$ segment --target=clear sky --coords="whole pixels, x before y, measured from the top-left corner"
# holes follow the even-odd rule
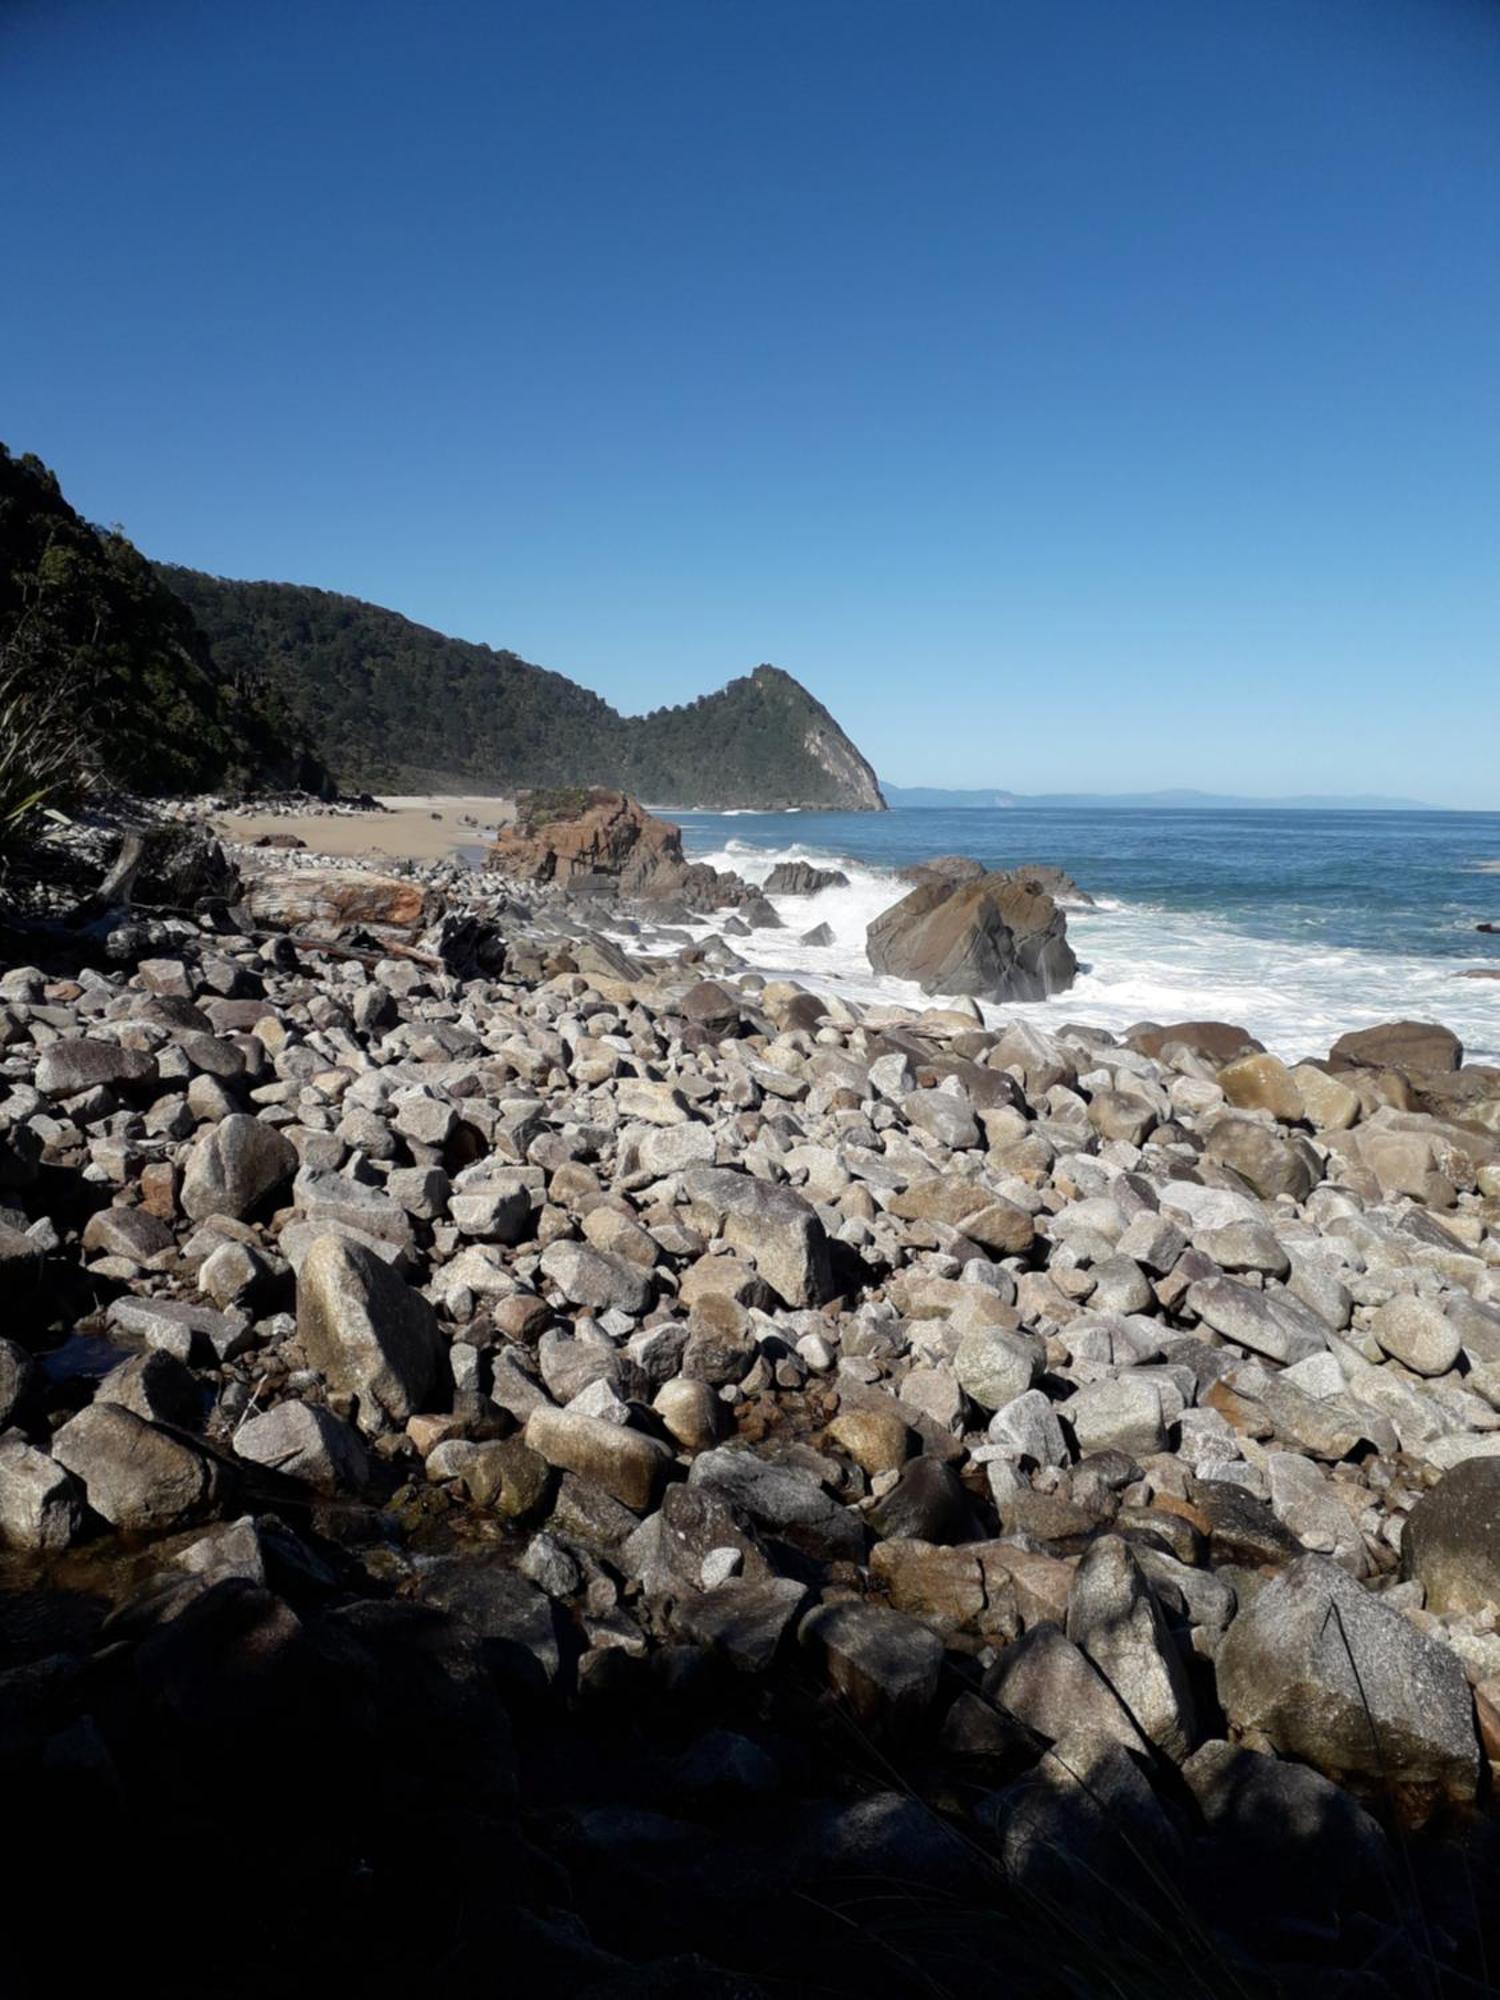
[[[525,0],[0,0],[0,438],[49,461],[83,513],[124,527],[146,552],[234,576],[286,578],[350,592],[558,668],[630,710],[685,699],[769,659],[804,679],[894,781],[1047,790],[1194,786],[1259,793],[1372,790],[1500,809],[1500,6],[1493,0]]]

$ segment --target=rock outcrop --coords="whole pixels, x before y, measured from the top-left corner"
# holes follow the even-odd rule
[[[1067,939],[1065,917],[1046,891],[1008,876],[982,874],[975,879],[954,881],[946,876],[924,882],[873,921],[867,932],[867,955],[874,971],[917,982],[925,993],[963,995],[995,1001],[1037,1000],[1069,988],[1078,965]]]

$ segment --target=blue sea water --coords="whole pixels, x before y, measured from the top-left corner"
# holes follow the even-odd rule
[[[1068,911],[1069,935],[1084,968],[1072,990],[1046,1003],[989,1010],[1120,1029],[1144,1019],[1219,1018],[1238,1022],[1286,1057],[1323,1053],[1344,1030],[1399,1016],[1441,1020],[1463,1036],[1470,1060],[1500,1061],[1500,982],[1463,977],[1471,969],[1500,969],[1500,937],[1477,933],[1479,921],[1500,921],[1500,814],[1014,808],[1002,810],[897,809],[885,814],[677,814],[688,853],[762,881],[777,859],[800,858],[846,868],[851,886],[812,898],[777,899],[785,930],[760,932],[737,945],[757,967],[866,996],[919,999],[914,989],[874,978],[863,955],[864,929],[872,917],[906,891],[895,870],[942,853],[965,853],[994,868],[1043,861],[1066,869],[1097,904]],[[799,933],[826,921],[836,934],[833,946],[801,946]]]

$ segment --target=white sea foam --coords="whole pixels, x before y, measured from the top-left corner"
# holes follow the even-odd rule
[[[1441,1020],[1461,1036],[1471,1061],[1500,1061],[1500,984],[1463,978],[1464,960],[1269,940],[1203,914],[1099,900],[1094,907],[1068,910],[1069,937],[1083,969],[1071,989],[1049,1001],[984,1008],[989,1021],[1028,1017],[1052,1028],[1068,1020],[1118,1031],[1143,1020],[1224,1019],[1243,1026],[1288,1060],[1326,1052],[1333,1038],[1349,1030],[1400,1017]],[[722,846],[693,855],[760,885],[778,862],[800,860],[844,869],[850,884],[811,896],[772,898],[785,927],[731,940],[736,950],[759,971],[858,999],[936,1005],[913,984],[876,976],[865,955],[865,929],[907,889],[895,875],[802,843],[767,850],[732,838]],[[800,935],[822,923],[831,928],[835,942],[823,947],[800,944]]]

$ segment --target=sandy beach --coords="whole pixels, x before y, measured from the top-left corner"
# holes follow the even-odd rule
[[[227,840],[248,844],[265,835],[293,835],[310,851],[343,858],[368,856],[372,860],[434,861],[483,846],[514,810],[511,801],[489,796],[387,795],[380,798],[387,812],[279,814],[269,813],[226,813],[215,818],[215,829]]]

